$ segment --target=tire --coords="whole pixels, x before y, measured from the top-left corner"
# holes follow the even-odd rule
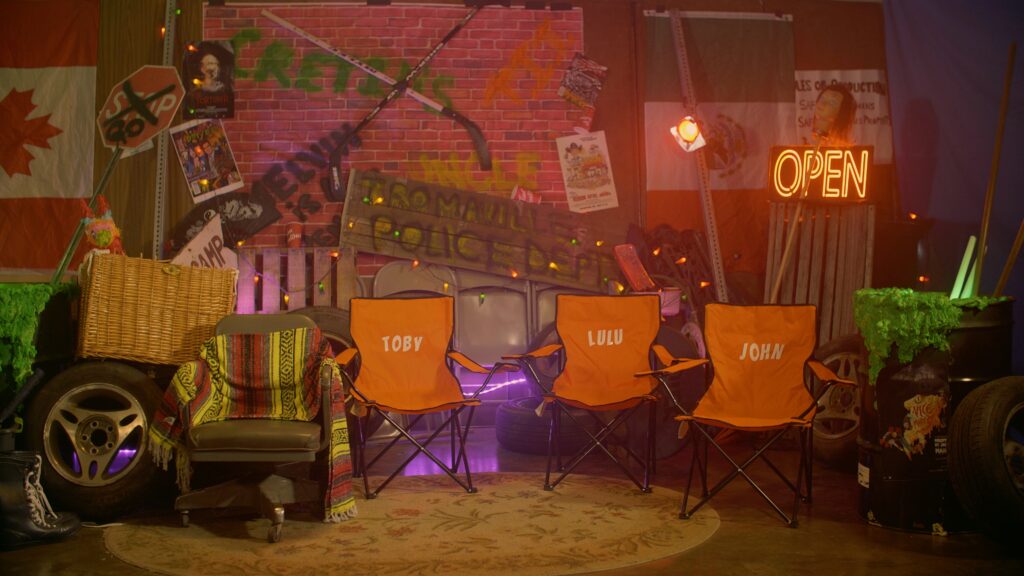
[[[1024,536],[1024,376],[1009,376],[992,381],[977,388],[968,394],[956,409],[949,428],[948,470],[952,486],[964,511],[977,522],[982,529],[996,540],[1017,545]]]
[[[109,361],[76,364],[58,374],[42,386],[26,410],[26,441],[29,448],[41,454],[43,465],[42,481],[47,494],[60,508],[75,511],[81,518],[102,522],[111,520],[131,510],[155,488],[160,474],[147,449],[148,423],[161,402],[162,392],[155,382],[138,369],[123,363]]]
[[[861,389],[867,385],[867,359],[861,335],[853,334],[837,338],[816,350],[814,356],[842,378],[856,380],[858,387],[833,386],[818,402],[823,408],[815,418],[813,426],[813,445],[815,458],[832,467],[852,473],[856,471],[857,455],[857,440],[860,424]],[[815,396],[820,392],[820,385],[816,381],[812,391]]]
[[[288,313],[303,315],[312,319],[331,344],[333,354],[336,356],[344,350],[355,345],[350,333],[350,314],[348,310],[341,309],[328,306],[312,306],[291,311]],[[365,431],[368,437],[377,432],[384,421],[383,417],[377,412],[371,412]],[[348,420],[350,434],[356,430],[355,416],[348,414]],[[358,369],[358,358],[354,367],[353,375]]]
[[[540,402],[540,397],[534,396],[510,400],[498,405],[495,416],[495,430],[498,443],[504,448],[513,452],[546,455],[547,451],[550,422],[549,406],[539,418],[535,411]],[[589,439],[586,433],[567,416],[563,414],[561,421],[560,448],[563,456],[570,456],[585,445]],[[583,410],[574,410],[573,415],[581,422],[586,423],[591,417]]]

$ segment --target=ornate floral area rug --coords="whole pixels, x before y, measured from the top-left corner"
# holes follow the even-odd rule
[[[174,575],[215,574],[262,574],[417,575],[421,574],[560,575],[633,566],[680,553],[705,542],[719,528],[719,516],[707,505],[688,522],[677,518],[681,493],[656,486],[648,495],[623,479],[571,475],[553,493],[542,490],[543,474],[485,473],[473,476],[480,493],[461,492],[446,476],[399,477],[374,500],[358,499],[358,517],[339,524],[324,524],[299,511],[286,517],[281,542],[271,544],[266,541],[269,520],[210,511],[194,511],[189,527],[182,527],[174,515],[161,522],[139,521],[104,529],[106,548],[121,560],[153,572]]]

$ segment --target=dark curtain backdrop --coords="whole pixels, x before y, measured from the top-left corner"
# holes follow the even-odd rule
[[[886,46],[897,170],[902,208],[934,221],[919,250],[919,268],[931,278],[930,289],[949,292],[970,235],[980,236],[983,209],[996,143],[999,115],[1011,43],[1016,43],[1016,56],[988,235],[988,248],[983,265],[981,293],[992,294],[1024,214],[1024,2],[1016,0],[885,0]],[[1018,261],[1004,294],[1014,296],[1014,374],[1024,374],[1024,263]]]

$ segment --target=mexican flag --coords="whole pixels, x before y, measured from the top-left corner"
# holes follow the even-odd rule
[[[665,223],[679,229],[704,229],[699,197],[698,165],[695,154],[682,151],[668,131],[685,115],[695,113],[708,143],[704,149],[709,169],[709,187],[712,193],[725,268],[755,272],[763,269],[767,230],[767,208],[764,191],[767,185],[769,154],[772,146],[797,142],[793,36],[791,17],[771,14],[680,12],[694,94],[683,94],[669,14],[651,12],[646,14],[645,79],[645,106],[644,110],[647,205],[648,228]]]
[[[99,0],[5,0],[0,28],[0,270],[3,274],[44,273],[56,268],[82,215],[81,199],[90,197],[92,189],[97,46],[99,26]]]

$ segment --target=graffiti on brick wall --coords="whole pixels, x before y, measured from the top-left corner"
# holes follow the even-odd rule
[[[327,84],[336,95],[349,91],[352,72],[356,69],[353,65],[324,51],[308,51],[300,58],[296,60],[294,49],[277,40],[268,43],[255,58],[255,65],[250,68],[235,67],[235,78],[248,78],[258,85],[264,83],[273,83],[284,89],[294,88],[309,93],[321,92]],[[410,86],[413,90],[430,96],[446,106],[451,107],[452,101],[445,89],[454,85],[454,77],[433,74],[428,66],[412,80]],[[416,64],[404,59],[397,62],[377,57],[368,57],[362,60],[366,65],[395,78],[405,78]],[[374,76],[364,75],[355,84],[355,91],[362,96],[382,98],[390,91],[390,87]],[[248,45],[263,40],[262,32],[256,28],[248,28],[238,32],[230,39],[236,55]],[[434,112],[432,108],[424,107],[426,111]]]
[[[420,154],[418,171],[412,171],[412,179],[458,189],[479,192],[510,193],[517,185],[533,191],[537,188],[537,173],[539,169],[540,155],[534,152],[517,152],[513,162],[507,164],[495,159],[491,171],[481,173],[477,168],[476,159],[472,156],[463,156],[456,153],[450,153],[444,158],[432,158],[425,154]]]
[[[521,43],[513,52],[507,64],[495,72],[487,82],[484,99],[488,105],[498,98],[507,98],[517,102],[529,99],[534,100],[546,96],[540,92],[545,89],[556,73],[560,73],[564,67],[556,69],[556,63],[570,59],[573,51],[571,44],[564,35],[556,32],[552,29],[550,20],[546,20],[534,30],[531,38]],[[546,58],[542,61],[534,56],[544,51],[554,51],[557,56],[553,59]],[[524,83],[518,79],[524,72],[530,82]]]

